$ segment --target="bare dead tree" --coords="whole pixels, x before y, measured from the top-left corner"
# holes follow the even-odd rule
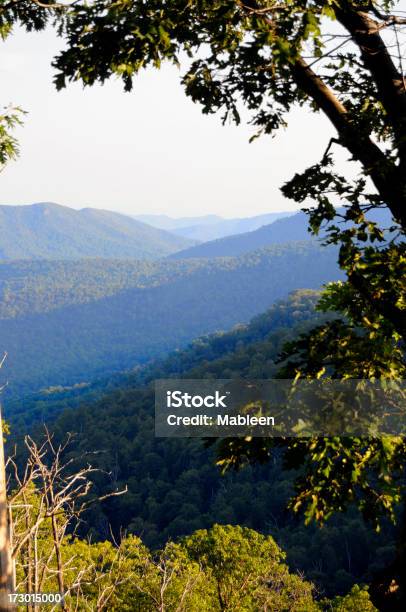
[[[12,558],[16,560],[20,578],[17,588],[24,587],[24,592],[32,594],[41,592],[46,584],[54,583],[63,596],[75,593],[76,599],[81,591],[81,583],[89,573],[90,566],[85,573],[81,567],[75,568],[75,557],[65,560],[62,549],[68,532],[73,538],[86,510],[96,502],[125,493],[126,489],[112,492],[102,496],[90,496],[92,486],[91,475],[100,471],[89,465],[76,469],[74,465],[78,458],[65,459],[65,453],[72,440],[70,433],[62,444],[55,445],[52,434],[45,428],[44,440],[39,443],[28,435],[25,439],[25,445],[28,455],[23,472],[19,469],[14,457],[9,457],[7,464],[9,472],[9,488],[12,482],[14,487],[9,497],[8,518],[13,533]],[[108,599],[109,588],[105,587],[99,598],[97,610],[103,610]],[[75,576],[70,585],[65,585],[65,576],[68,571]],[[30,602],[26,607],[29,612],[38,610],[38,605]],[[62,610],[66,611],[77,608],[77,603],[73,609],[64,599]]]

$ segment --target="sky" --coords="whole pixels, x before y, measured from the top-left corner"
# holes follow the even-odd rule
[[[17,131],[21,149],[20,159],[6,167],[0,175],[0,204],[25,204],[49,200],[78,209],[87,206],[131,214],[167,214],[174,217],[215,214],[227,217],[240,217],[299,208],[281,196],[279,187],[295,173],[320,158],[333,131],[325,117],[303,110],[294,111],[289,118],[289,127],[273,138],[266,136],[248,144],[254,129],[248,126],[222,126],[219,116],[207,116],[185,96],[179,81],[182,72],[170,65],[160,70],[149,69],[136,78],[134,92],[125,93],[120,82],[113,80],[104,85],[85,88],[77,83],[58,93],[52,83],[51,59],[61,45],[53,31],[29,34],[17,30],[3,45],[0,63],[3,106],[10,103],[21,106],[27,113],[24,127]]]

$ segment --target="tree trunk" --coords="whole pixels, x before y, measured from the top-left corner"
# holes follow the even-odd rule
[[[57,564],[57,574],[58,586],[60,594],[64,597],[65,593],[64,580],[64,569],[63,562],[61,554],[61,545],[60,538],[58,533],[57,520],[55,513],[52,513],[51,519],[53,538],[55,552]],[[61,605],[63,611],[66,611],[68,609],[63,598],[63,602]]]
[[[6,483],[5,464],[1,411],[1,404],[0,406],[0,612],[3,612],[15,609],[15,606],[10,604],[8,596],[14,592],[15,587],[10,535],[10,528],[8,520]]]

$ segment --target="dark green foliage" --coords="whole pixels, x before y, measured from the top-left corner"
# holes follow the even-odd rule
[[[323,283],[341,277],[335,262],[336,253],[310,243],[292,243],[249,254],[233,259],[148,262],[121,262],[105,261],[12,263],[0,265],[0,274],[4,280],[0,325],[1,349],[8,352],[7,373],[10,394],[33,391],[51,385],[72,385],[105,374],[135,367],[142,362],[187,344],[196,336],[226,328],[249,319],[300,286],[319,288]]]

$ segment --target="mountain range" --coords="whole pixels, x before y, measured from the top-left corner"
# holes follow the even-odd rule
[[[258,228],[196,246],[173,231],[195,236],[190,228],[218,227],[219,222],[163,230],[115,213],[91,209],[76,211],[52,204],[39,204],[26,207],[0,207],[3,259],[0,263],[0,350],[9,354],[1,372],[2,382],[9,382],[4,394],[6,416],[12,432],[8,442],[11,453],[27,433],[39,440],[45,422],[58,446],[69,431],[73,434],[68,453],[75,466],[87,461],[90,453],[97,471],[92,490],[96,497],[86,516],[83,534],[102,541],[119,535],[122,528],[139,537],[154,550],[164,543],[218,522],[244,525],[265,532],[274,524],[294,570],[305,574],[322,590],[350,589],[353,579],[341,572],[350,557],[353,574],[361,583],[394,547],[387,531],[378,542],[374,534],[366,536],[353,516],[342,516],[338,525],[320,532],[293,528],[285,509],[294,484],[294,473],[283,469],[281,453],[276,452],[268,465],[252,466],[222,478],[214,466],[215,450],[195,439],[160,438],[154,435],[154,404],[153,381],[162,378],[271,378],[279,374],[281,353],[286,344],[333,315],[314,311],[323,283],[344,278],[337,264],[337,247],[324,247],[307,233],[307,217],[302,213],[270,221]],[[96,496],[126,488],[128,492],[99,503]],[[358,555],[360,536],[366,555]],[[240,220],[226,220],[236,229]],[[17,252],[21,259],[6,260]],[[316,568],[314,558],[324,560]]]
[[[89,208],[78,210],[52,203],[38,203],[24,206],[0,206],[0,260],[23,259],[66,259],[87,257],[124,258],[142,258],[151,259],[165,256],[195,243],[191,240],[150,226],[128,216],[109,211]]]
[[[226,219],[215,215],[209,215],[201,217],[185,217],[176,219],[163,215],[140,215],[135,218],[141,221],[150,224],[151,226],[170,231],[180,236],[202,242],[213,240],[234,234],[239,234],[255,230],[264,225],[270,224],[280,218],[290,216],[295,213],[289,212],[275,212],[251,217]]]
[[[294,241],[305,241],[313,239],[308,230],[308,216],[301,212],[288,217],[281,218],[276,220],[272,223],[264,225],[253,231],[249,231],[196,245],[169,256],[178,259],[192,258],[231,257],[238,256],[258,248],[263,248],[271,245],[284,243]]]
[[[170,256],[176,259],[199,258],[228,257],[240,256],[253,250],[279,244],[295,241],[307,241],[320,242],[326,234],[321,230],[318,238],[308,232],[309,216],[302,211],[293,215],[278,219],[272,223],[255,230],[210,241],[187,248]],[[394,223],[387,209],[375,210],[367,215],[370,221],[378,222],[382,228],[390,228]],[[337,209],[340,213],[344,209]]]
[[[200,225],[205,226],[213,224],[215,225],[225,220],[223,217],[216,215],[210,215],[187,217],[172,217],[167,215],[151,214],[142,214],[138,215],[134,215],[134,218],[142,222],[157,228],[169,231],[173,231],[192,226]]]
[[[303,213],[274,213],[247,218],[223,219],[214,215],[176,219],[164,216],[144,215],[140,216],[144,221],[111,211],[89,208],[78,210],[52,203],[39,203],[23,206],[0,206],[0,260],[71,259],[89,258],[124,259],[156,259],[167,257],[178,259],[222,257],[236,257],[254,250],[286,242],[316,240],[308,231],[308,217]],[[374,219],[387,226],[392,225],[387,209],[374,212]],[[153,227],[143,221],[164,226],[168,229]],[[209,238],[223,236],[214,240]]]

